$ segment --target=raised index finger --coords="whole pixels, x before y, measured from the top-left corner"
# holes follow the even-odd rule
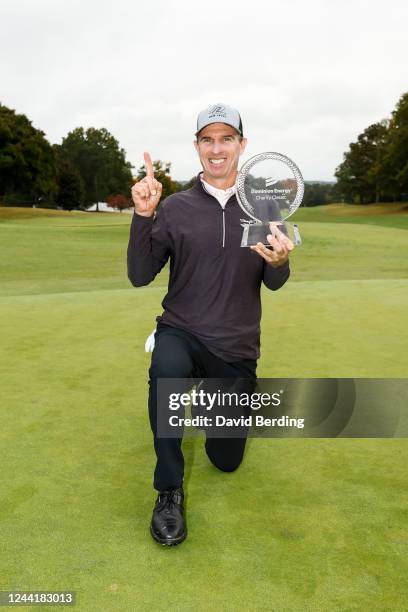
[[[146,176],[149,177],[154,177],[154,170],[151,158],[149,153],[148,152],[144,152],[144,158],[146,170]]]

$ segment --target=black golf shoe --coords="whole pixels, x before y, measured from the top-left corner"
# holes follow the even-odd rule
[[[181,543],[187,537],[187,531],[184,516],[184,496],[183,487],[159,492],[153,512],[150,528],[151,535],[158,543],[169,546]]]

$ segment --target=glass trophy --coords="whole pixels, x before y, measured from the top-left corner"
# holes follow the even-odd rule
[[[298,225],[286,221],[300,206],[304,192],[304,182],[300,171],[294,162],[284,155],[276,152],[266,152],[258,154],[246,161],[238,173],[236,181],[236,190],[238,202],[248,217],[248,221],[242,222],[243,232],[241,247],[255,245],[259,242],[270,247],[267,236],[274,233],[274,228],[278,229],[290,238],[294,245],[301,245],[301,240]]]

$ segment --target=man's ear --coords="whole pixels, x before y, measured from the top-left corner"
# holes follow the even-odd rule
[[[198,144],[197,140],[194,140],[193,143],[195,148],[198,154]]]
[[[247,138],[243,138],[240,143],[240,156],[243,153],[246,147],[247,143]]]

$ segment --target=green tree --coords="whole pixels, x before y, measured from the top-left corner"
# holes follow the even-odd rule
[[[395,108],[390,118],[371,125],[358,136],[357,142],[351,143],[349,149],[344,155],[343,161],[336,170],[335,174],[337,181],[334,192],[349,201],[363,203],[404,199],[408,199],[408,92],[402,95]]]
[[[40,200],[48,202],[52,202],[56,189],[54,154],[51,146],[45,137],[44,132],[33,127],[31,122],[26,115],[18,114],[12,109],[0,104],[0,196],[5,203],[28,203],[32,204]]]
[[[394,199],[408,199],[408,92],[403,94],[397,104],[395,109],[392,113],[390,124],[387,147],[384,163],[385,170],[388,178],[388,186]]]
[[[358,137],[357,142],[351,143],[349,151],[344,154],[344,160],[335,171],[335,175],[338,181],[337,189],[345,196],[348,201],[363,203],[379,201],[384,173],[383,162],[387,141],[388,121],[385,120],[367,127]]]
[[[84,187],[82,179],[78,171],[69,158],[65,157],[59,145],[54,145],[54,152],[55,156],[57,173],[56,177],[57,183],[57,191],[55,199],[57,204],[65,210],[71,210],[80,208],[83,204],[84,200]]]
[[[305,185],[304,195],[302,205],[308,207],[329,204],[332,200],[332,189],[333,185],[330,183],[310,182],[306,182]]]
[[[186,181],[177,182],[177,191],[185,191],[191,188],[195,185],[197,180],[197,176],[195,174],[190,180]]]
[[[389,199],[387,187],[387,172],[384,163],[389,137],[389,120],[384,120],[370,126],[365,130],[366,146],[368,152],[367,157],[367,166],[368,166],[366,178],[371,202],[377,202]]]
[[[119,147],[118,141],[104,128],[100,129],[90,128],[85,130],[81,126],[69,133],[62,141],[61,148],[64,154],[78,170],[84,185],[84,204],[88,207],[96,202],[98,211],[98,202],[103,201],[111,194],[119,194],[128,195],[132,184],[131,164],[126,161],[125,151]]]

